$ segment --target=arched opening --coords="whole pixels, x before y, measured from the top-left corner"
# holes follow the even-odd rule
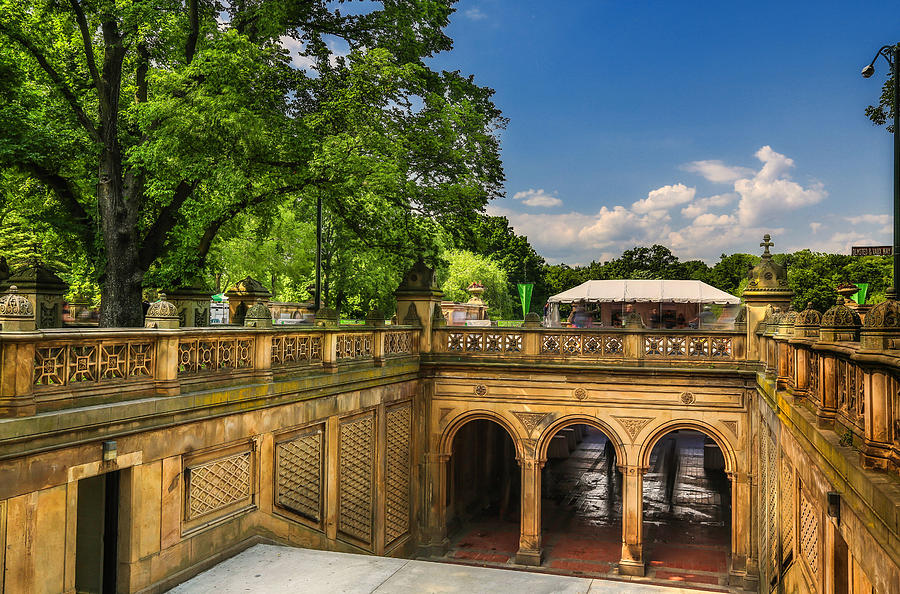
[[[541,476],[542,491],[541,512],[544,555],[544,565],[551,569],[588,575],[608,573],[619,560],[622,548],[622,477],[616,466],[625,462],[618,459],[614,442],[600,429],[589,424],[577,423],[561,426],[548,437],[545,446],[546,461]]]
[[[505,428],[496,422],[485,419],[474,419],[460,427],[453,438],[448,466],[446,521],[450,546],[449,556],[454,559],[495,563],[505,563],[515,556],[519,543],[521,473],[516,458],[516,449],[512,438]]]
[[[678,428],[663,434],[655,443],[647,459],[647,470],[643,478],[643,550],[649,576],[659,579],[702,584],[726,585],[731,547],[731,485],[727,472],[728,456],[710,436],[692,428]]]

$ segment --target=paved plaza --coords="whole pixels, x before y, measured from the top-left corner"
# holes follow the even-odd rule
[[[580,594],[679,594],[690,590],[617,581],[601,580],[451,564],[302,549],[261,544],[253,547],[176,587],[171,592],[178,594],[230,594],[294,592],[333,594],[402,593],[463,593],[468,594],[510,592],[521,594],[563,593]]]

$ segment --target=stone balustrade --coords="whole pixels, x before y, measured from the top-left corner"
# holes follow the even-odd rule
[[[678,330],[505,328],[467,329],[453,328],[438,328],[433,331],[433,354],[482,358],[486,357],[535,360],[551,362],[578,361],[604,361],[634,364],[638,362],[648,365],[682,365],[686,363],[737,363],[745,360],[745,333],[737,331],[710,331]]]
[[[266,380],[311,370],[334,372],[349,364],[381,365],[393,358],[417,355],[419,329],[408,327],[379,327],[253,328],[226,326],[205,328],[155,329],[60,329],[25,332],[5,332],[0,335],[0,417],[16,417],[76,406],[85,406],[150,396],[169,396],[205,386]]]

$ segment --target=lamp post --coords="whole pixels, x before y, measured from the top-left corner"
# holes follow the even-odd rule
[[[888,297],[896,300],[898,292],[898,282],[900,282],[900,71],[900,44],[895,45],[886,45],[880,48],[869,65],[862,69],[861,75],[865,78],[870,78],[875,72],[874,65],[879,56],[883,56],[890,66],[893,77],[893,88],[894,114],[893,123],[894,157],[893,212],[893,247],[892,251],[893,263],[892,287],[888,292]]]

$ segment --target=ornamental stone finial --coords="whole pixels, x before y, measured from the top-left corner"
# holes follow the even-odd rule
[[[166,300],[167,295],[161,291],[158,295],[158,300],[150,305],[145,316],[145,328],[173,329],[180,327],[180,321],[177,308],[174,304]]]
[[[246,313],[244,319],[244,326],[260,328],[272,328],[272,316],[271,312],[262,299],[258,297],[253,305]]]
[[[764,247],[763,257],[771,257],[769,248],[775,245],[771,241],[771,237],[768,233],[763,236],[763,242],[761,242],[759,246]]]

